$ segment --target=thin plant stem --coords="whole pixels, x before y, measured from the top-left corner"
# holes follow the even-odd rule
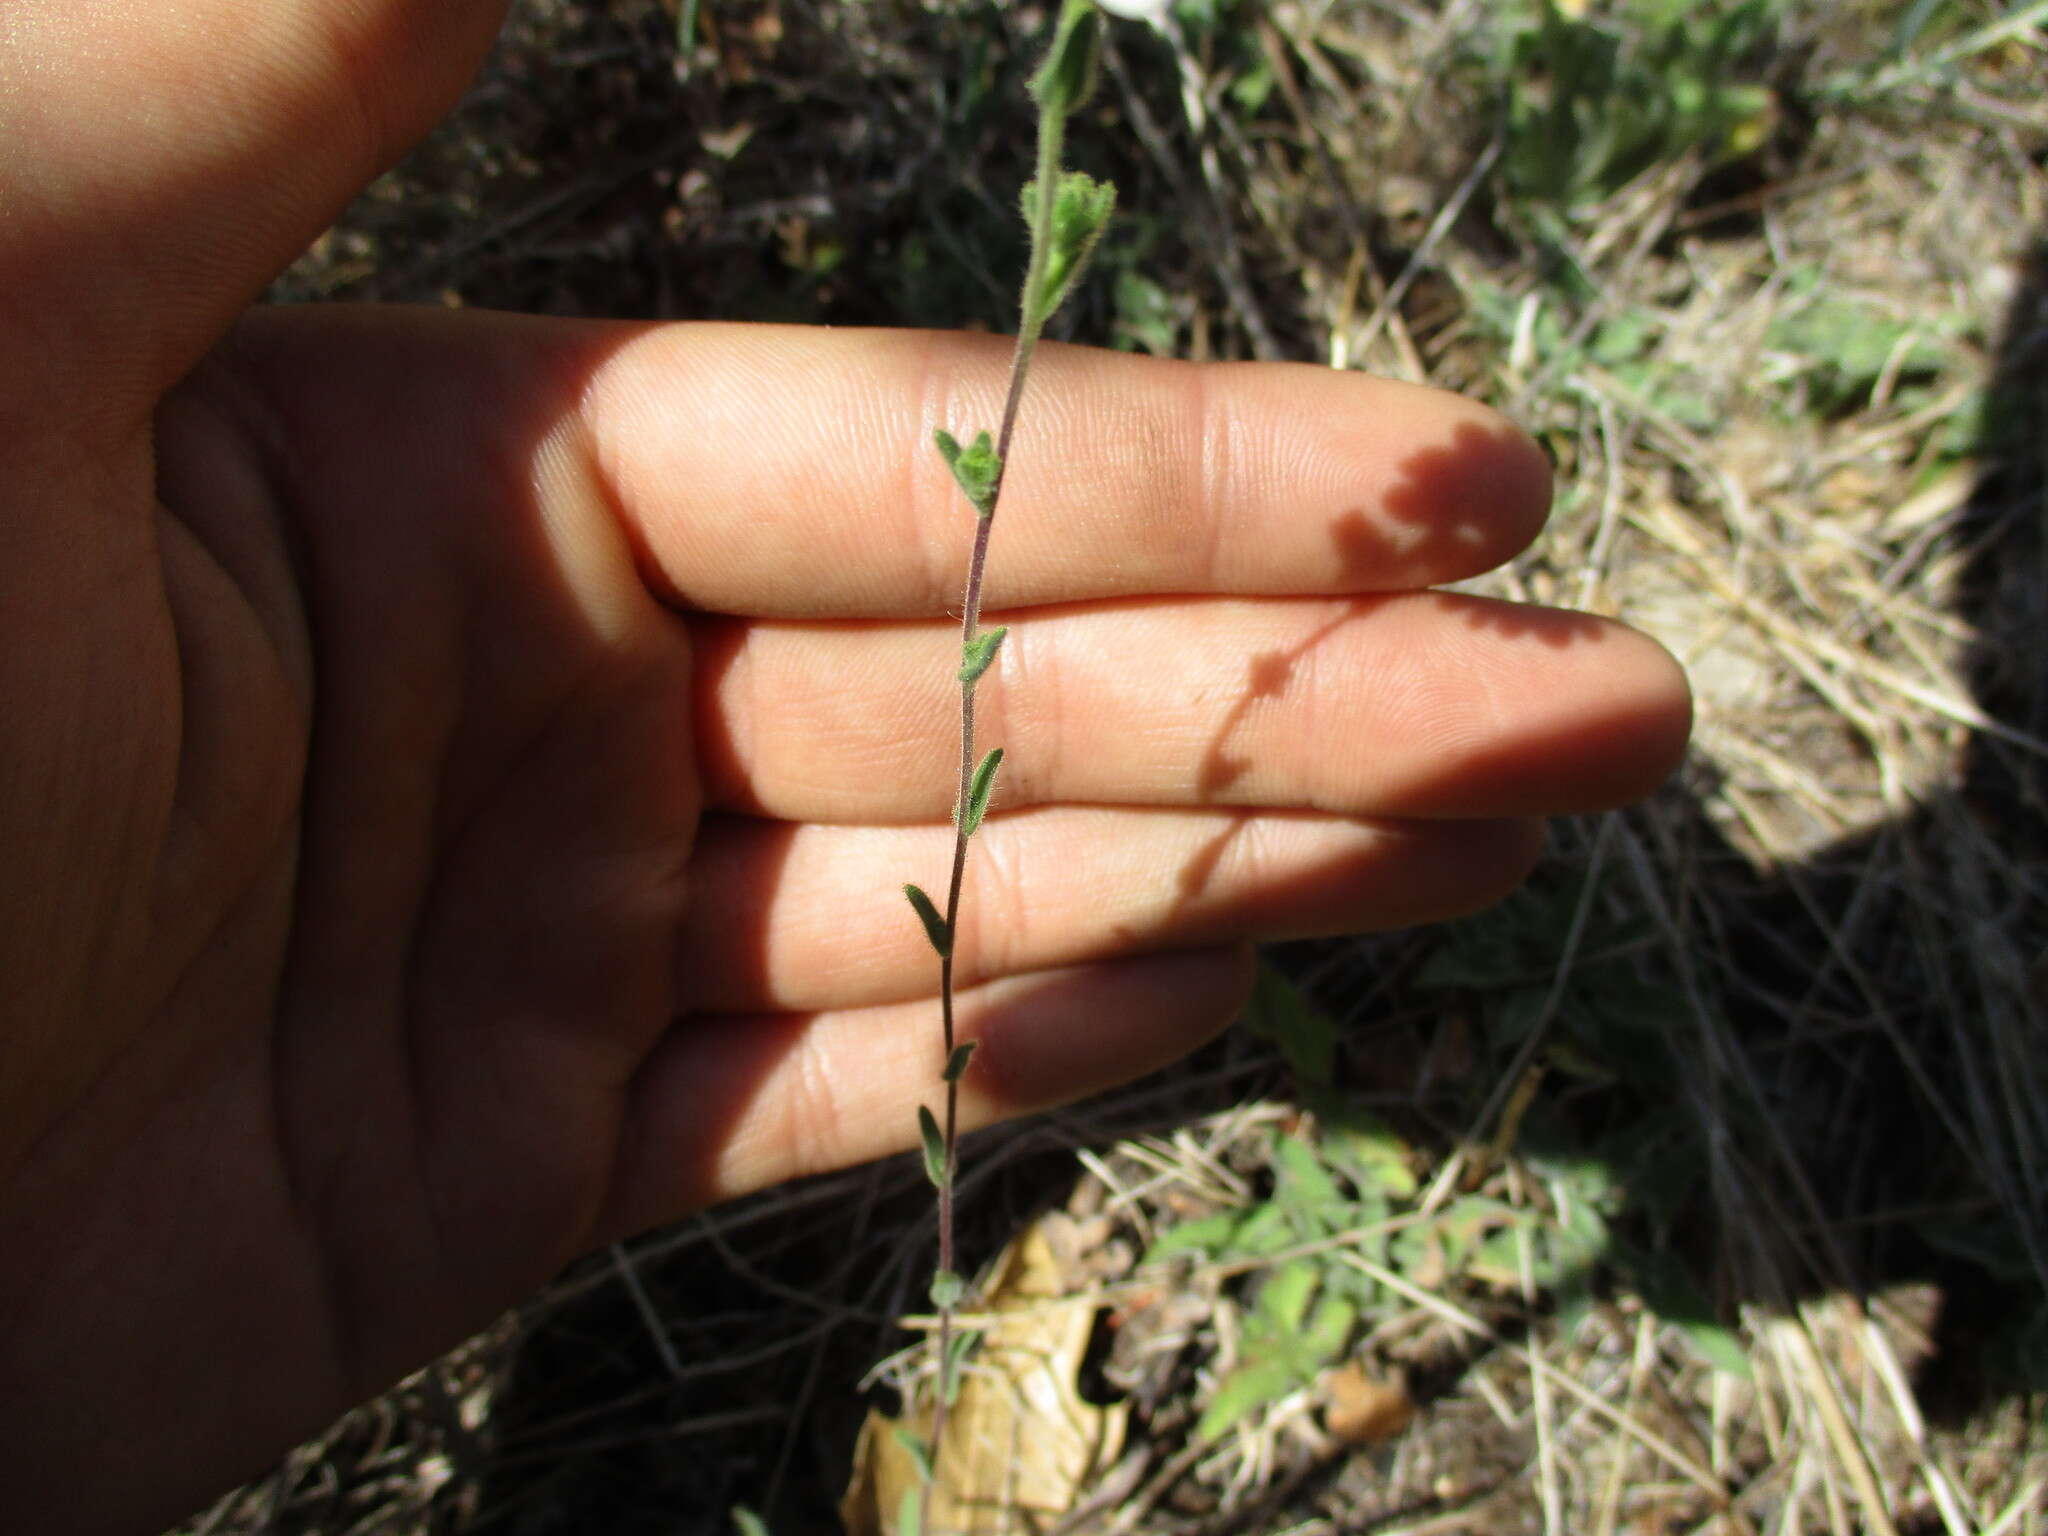
[[[1036,179],[1026,197],[1030,256],[999,430],[993,445],[984,431],[967,450],[941,430],[936,443],[977,512],[977,524],[962,601],[958,780],[953,857],[942,914],[915,885],[905,889],[939,956],[945,1102],[942,1122],[924,1106],[918,1111],[928,1172],[937,1188],[938,1270],[931,1292],[938,1319],[939,1388],[931,1425],[931,1457],[939,1455],[957,1376],[954,1316],[964,1283],[957,1271],[955,1221],[959,1123],[959,1087],[972,1048],[958,1043],[954,956],[969,842],[987,810],[1002,754],[999,748],[977,766],[975,744],[975,692],[1002,638],[1002,630],[979,634],[985,574],[993,527],[1030,368],[1046,322],[1070,290],[1110,214],[1115,190],[1080,174],[1062,175],[1065,121],[1092,84],[1099,38],[1093,0],[1064,0],[1051,53],[1031,85],[1039,104]],[[930,1462],[914,1507],[917,1536],[932,1536],[929,1519],[936,1480]]]
[[[1031,363],[1048,315],[1039,297],[1049,259],[1050,236],[1064,139],[1064,114],[1048,112],[1039,117],[1035,207],[1030,211],[1030,256],[997,441],[998,469],[987,513],[979,517],[965,583],[961,633],[963,648],[977,637],[990,540]],[[969,842],[965,829],[975,764],[975,680],[961,684],[956,832],[944,917],[947,933],[956,934]],[[956,1271],[954,1186],[957,1161],[959,1080],[948,1077],[943,1122],[945,1165],[937,1196],[938,1268],[943,1274]],[[937,1351],[941,1372],[930,1441],[935,1453],[942,1442],[949,1406],[954,1306],[938,1308]],[[950,946],[940,962],[943,1062],[950,1062],[957,1044],[953,952]],[[926,1482],[921,1501],[920,1530],[928,1532],[932,1482]]]

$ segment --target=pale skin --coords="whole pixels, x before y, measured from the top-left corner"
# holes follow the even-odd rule
[[[0,1526],[43,1532],[147,1532],[185,1513],[604,1242],[753,1189],[903,1148],[937,1071],[936,969],[899,884],[940,882],[950,847],[957,585],[973,528],[928,440],[993,423],[1007,359],[991,338],[682,325],[624,327],[408,310],[245,311],[268,278],[455,99],[500,19],[498,0],[10,0],[0,18],[0,1050]],[[1428,921],[1485,905],[1527,873],[1545,815],[1622,804],[1671,771],[1689,728],[1684,680],[1657,645],[1614,624],[1421,591],[1503,561],[1539,531],[1549,492],[1541,455],[1508,426],[1460,399],[1305,367],[1196,367],[1051,348],[1035,372],[989,569],[989,620],[1014,626],[982,693],[983,741],[1009,749],[997,809],[975,843],[960,941],[963,1029],[982,1041],[962,1104],[971,1125],[1082,1095],[1170,1060],[1228,1024],[1249,985],[1252,941]]]

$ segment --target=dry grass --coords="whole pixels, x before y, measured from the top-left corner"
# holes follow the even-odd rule
[[[1749,1374],[1714,1368],[1689,1330],[1650,1308],[1617,1246],[1575,1292],[1474,1269],[1382,1273],[1353,1352],[1370,1381],[1399,1383],[1419,1411],[1399,1433],[1352,1443],[1332,1431],[1330,1382],[1273,1401],[1209,1447],[1182,1448],[1232,1358],[1261,1270],[1217,1260],[1146,1270],[1143,1247],[1179,1221],[1272,1198],[1275,1130],[1313,1124],[1275,1047],[1247,1034],[1113,1100],[982,1140],[962,1177],[969,1236],[986,1253],[1047,1206],[1089,1222],[1109,1323],[1105,1381],[1136,1404],[1127,1457],[1072,1531],[2036,1533],[2048,1526],[2048,1457],[2033,1395],[2048,1387],[2048,856],[2048,502],[2048,125],[2042,7],[1789,1],[1741,74],[1775,93],[1737,158],[1681,145],[1559,209],[1512,196],[1512,94],[1555,87],[1487,64],[1509,8],[1458,0],[1245,0],[1169,44],[1120,29],[1106,101],[1075,147],[1129,208],[1070,323],[1078,334],[1193,356],[1289,356],[1427,381],[1500,402],[1544,438],[1564,487],[1549,537],[1487,589],[1621,615],[1684,656],[1700,695],[1698,747],[1683,783],[1631,814],[1561,829],[1546,870],[1503,915],[1459,928],[1289,949],[1280,959],[1346,1026],[1330,1086],[1398,1123],[1421,1181],[1410,1213],[1480,1196],[1560,1230],[1571,1159],[1606,1170],[1614,1241],[1677,1268],[1739,1339]],[[679,71],[671,17],[650,4],[531,0],[461,117],[280,285],[289,297],[398,297],[576,312],[1003,327],[1022,246],[1007,209],[1023,168],[1019,79],[1036,13],[968,0],[719,0]],[[928,1270],[929,1204],[915,1172],[886,1166],[775,1194],[591,1261],[499,1332],[359,1413],[194,1531],[720,1531],[734,1502],[766,1508],[779,1531],[827,1530],[870,1365],[916,1374],[896,1327]],[[1911,16],[1929,24],[1898,57],[1886,46]],[[1330,1244],[1318,1263],[1377,1263]]]

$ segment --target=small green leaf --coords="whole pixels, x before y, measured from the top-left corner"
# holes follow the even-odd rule
[[[744,1506],[734,1506],[729,1513],[738,1536],[769,1536],[769,1529],[765,1523],[754,1511]]]
[[[982,1337],[980,1331],[968,1329],[956,1332],[941,1363],[941,1393],[945,1402],[951,1407],[957,1396],[965,1358]]]
[[[1313,1087],[1327,1086],[1333,1079],[1337,1029],[1329,1017],[1311,1005],[1290,980],[1270,965],[1261,964],[1244,1022],[1256,1033],[1277,1043],[1300,1082]]]
[[[922,1499],[924,1491],[922,1485],[913,1485],[906,1488],[899,1506],[897,1521],[891,1536],[921,1536]]]
[[[1351,1177],[1362,1191],[1396,1200],[1410,1200],[1418,1191],[1418,1182],[1408,1162],[1413,1150],[1385,1121],[1365,1110],[1346,1107],[1331,1116],[1322,1141],[1324,1159]]]
[[[1268,1358],[1248,1362],[1229,1373],[1219,1385],[1201,1419],[1196,1432],[1198,1441],[1207,1442],[1215,1439],[1255,1411],[1285,1396],[1300,1384],[1289,1362]]]
[[[929,1107],[919,1105],[918,1118],[925,1170],[934,1187],[944,1188],[948,1176],[948,1157],[943,1135]]]
[[[1000,626],[983,632],[963,644],[963,664],[958,673],[958,680],[969,685],[977,683],[993,664],[998,649],[1007,632],[1007,626]]]
[[[1265,1258],[1297,1243],[1299,1237],[1284,1208],[1275,1201],[1254,1206],[1233,1231],[1228,1246],[1218,1254],[1218,1258]]]
[[[1346,1265],[1338,1265],[1326,1270],[1324,1277],[1325,1292],[1341,1297],[1356,1309],[1374,1307],[1379,1302],[1381,1287],[1369,1276]],[[1382,1250],[1380,1254],[1361,1252],[1361,1256],[1382,1260],[1386,1243],[1383,1237],[1377,1246]],[[1372,1246],[1368,1240],[1358,1243],[1356,1252]]]
[[[947,924],[927,894],[915,884],[905,884],[904,892],[923,925],[933,948],[942,959],[951,957],[952,937]]]
[[[1180,1223],[1161,1234],[1145,1252],[1142,1263],[1151,1264],[1184,1254],[1195,1254],[1205,1259],[1213,1257],[1229,1241],[1239,1224],[1239,1213],[1232,1211],[1225,1211]]]
[[[1517,1210],[1503,1202],[1486,1196],[1472,1195],[1458,1198],[1441,1211],[1433,1226],[1411,1228],[1401,1236],[1417,1240],[1413,1246],[1402,1246],[1402,1252],[1426,1257],[1429,1249],[1427,1235],[1433,1230],[1441,1249],[1438,1257],[1454,1271],[1462,1269],[1477,1249],[1490,1235],[1505,1229],[1511,1231],[1522,1219]]]
[[[892,1435],[910,1456],[917,1469],[921,1483],[930,1483],[934,1474],[930,1446],[921,1438],[900,1424],[892,1427]]]
[[[963,1079],[978,1043],[974,1041],[967,1041],[956,1046],[950,1056],[943,1071],[943,1082],[956,1083]]]
[[[1100,51],[1100,23],[1094,0],[1064,0],[1051,46],[1042,65],[1029,83],[1029,89],[1045,117],[1066,117],[1085,101],[1094,88]]]
[[[1294,1333],[1299,1331],[1306,1317],[1309,1305],[1318,1287],[1319,1277],[1316,1267],[1308,1261],[1295,1261],[1281,1266],[1270,1273],[1261,1285],[1257,1301],[1258,1311],[1285,1332]]]
[[[1275,1199],[1310,1230],[1304,1230],[1304,1237],[1322,1235],[1312,1228],[1325,1224],[1330,1231],[1353,1223],[1355,1204],[1348,1200],[1314,1148],[1295,1136],[1279,1135],[1273,1145],[1273,1160],[1276,1171]]]
[[[995,450],[991,434],[984,430],[978,434],[971,445],[963,448],[951,434],[940,428],[935,434],[935,444],[961,490],[980,516],[986,517],[993,512],[996,494],[1001,478],[1002,460]]]
[[[984,757],[972,776],[968,803],[965,814],[958,822],[962,834],[971,838],[978,829],[988,808],[997,770],[1003,756],[1003,748],[994,748]]]
[[[965,1282],[958,1272],[947,1270],[938,1270],[933,1276],[929,1289],[930,1300],[935,1308],[941,1311],[950,1310],[958,1304],[965,1292]]]
[[[1748,1352],[1737,1333],[1726,1326],[1714,1323],[1681,1320],[1677,1325],[1693,1347],[1711,1367],[1746,1380],[1754,1375]]]
[[[1228,92],[1233,101],[1247,113],[1255,114],[1264,106],[1277,81],[1270,65],[1262,61],[1232,82]]]
[[[1326,1295],[1319,1302],[1312,1321],[1302,1337],[1307,1357],[1314,1362],[1314,1369],[1318,1370],[1336,1360],[1348,1346],[1357,1318],[1356,1310],[1349,1301]]]

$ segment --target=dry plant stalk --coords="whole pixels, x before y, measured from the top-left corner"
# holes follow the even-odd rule
[[[941,428],[935,444],[978,520],[966,578],[961,631],[959,762],[953,859],[944,910],[914,884],[903,888],[940,960],[944,1103],[943,1120],[921,1104],[918,1118],[926,1170],[937,1190],[939,1255],[930,1295],[938,1316],[939,1391],[930,1446],[941,1445],[946,1414],[957,1389],[961,1351],[956,1345],[953,1314],[966,1286],[955,1265],[954,1210],[959,1088],[975,1046],[957,1040],[954,987],[954,942],[969,843],[986,813],[1003,753],[997,746],[976,762],[974,702],[977,685],[994,662],[1007,628],[978,629],[990,537],[1029,368],[1044,326],[1072,290],[1111,214],[1115,187],[1061,167],[1066,120],[1090,94],[1098,69],[1101,22],[1094,0],[1064,0],[1049,54],[1029,85],[1039,111],[1036,174],[1021,196],[1029,234],[1030,255],[1002,418],[994,438],[984,429],[966,446]],[[932,1485],[929,1475],[899,1516],[897,1536],[917,1536],[925,1527]]]

